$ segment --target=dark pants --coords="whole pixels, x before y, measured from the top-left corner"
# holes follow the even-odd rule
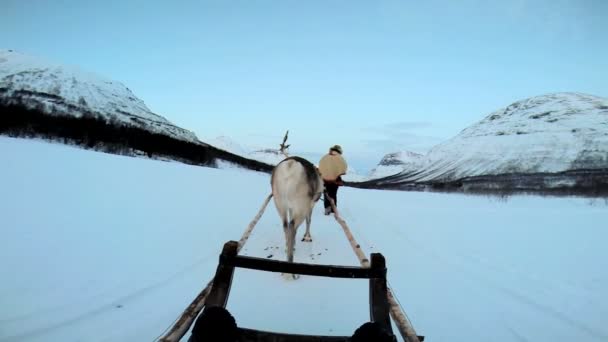
[[[325,187],[327,193],[333,200],[337,208],[337,198],[338,184],[335,182],[330,182],[324,181]],[[326,208],[331,207],[330,201],[329,200],[325,194],[324,197],[324,207]]]

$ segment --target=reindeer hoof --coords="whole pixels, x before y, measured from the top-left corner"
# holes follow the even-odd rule
[[[312,237],[310,236],[304,236],[301,241],[304,242],[312,242]]]
[[[281,274],[284,279],[289,281],[294,280],[296,280],[300,278],[300,275],[297,274],[283,273]]]

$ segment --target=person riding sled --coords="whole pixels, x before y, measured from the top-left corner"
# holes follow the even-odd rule
[[[343,151],[341,145],[334,145],[329,150],[328,154],[322,157],[319,163],[319,171],[323,180],[327,193],[324,197],[324,201],[325,215],[328,215],[333,212],[328,196],[332,199],[337,208],[337,195],[338,187],[344,185],[341,176],[346,174],[347,170],[347,164],[342,155]]]

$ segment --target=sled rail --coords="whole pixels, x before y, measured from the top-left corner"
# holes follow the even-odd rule
[[[390,314],[402,337],[407,342],[422,342],[425,337],[417,335],[409,319],[396,299],[390,287],[387,287],[387,293],[390,306]],[[359,260],[362,267],[369,267],[369,261],[364,254],[345,221],[341,217],[333,199],[325,191],[324,196],[328,197],[331,207],[334,212],[334,218],[342,228],[355,254]]]

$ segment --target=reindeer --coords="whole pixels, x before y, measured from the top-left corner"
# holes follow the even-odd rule
[[[302,241],[311,242],[310,226],[313,207],[320,197],[323,191],[323,182],[315,166],[305,159],[298,157],[288,157],[282,161],[274,168],[271,178],[272,193],[274,198],[274,202],[282,222],[286,242],[287,262],[293,262],[293,256],[297,229],[305,219],[306,221],[306,231]]]

